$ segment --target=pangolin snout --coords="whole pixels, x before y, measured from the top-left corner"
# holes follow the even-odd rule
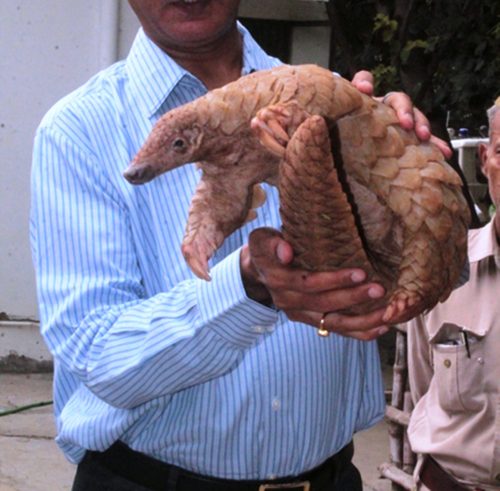
[[[153,164],[145,163],[132,163],[123,173],[123,175],[130,183],[135,185],[147,183],[157,176],[158,173]]]

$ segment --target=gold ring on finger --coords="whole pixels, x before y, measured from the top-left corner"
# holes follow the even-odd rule
[[[330,333],[326,328],[325,325],[325,319],[328,313],[324,313],[320,321],[318,331],[317,329],[317,334],[322,337],[328,337]]]

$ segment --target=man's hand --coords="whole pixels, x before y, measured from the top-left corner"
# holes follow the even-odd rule
[[[431,134],[430,123],[423,113],[417,108],[413,104],[409,96],[402,92],[390,92],[382,97],[376,99],[388,105],[394,109],[398,117],[400,125],[404,128],[409,130],[413,128],[417,136],[421,141],[430,141],[438,147],[446,158],[450,158],[453,153],[447,142]],[[365,69],[356,73],[352,80],[353,85],[360,91],[368,95],[373,96],[374,88],[374,78],[372,74]]]
[[[273,303],[275,307],[283,311],[291,320],[306,323],[318,328],[323,317],[322,329],[363,340],[372,340],[388,331],[388,327],[383,325],[382,318],[385,308],[381,308],[364,315],[346,315],[339,312],[345,309],[384,296],[384,288],[376,283],[365,283],[366,274],[360,269],[344,269],[333,272],[324,272],[312,273],[292,267],[293,253],[291,247],[275,229],[261,228],[251,233],[248,246],[243,247],[240,260],[244,285],[250,298],[263,303]]]

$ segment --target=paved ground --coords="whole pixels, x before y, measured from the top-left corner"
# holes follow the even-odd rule
[[[74,471],[74,467],[66,461],[53,442],[54,428],[51,406],[48,406],[6,416],[0,418],[0,491],[63,491],[70,490]],[[50,374],[0,374],[0,410],[4,411],[14,407],[21,406],[51,399],[51,386],[52,378]]]
[[[6,416],[0,417],[0,491],[69,491],[75,470],[74,466],[66,461],[53,441],[54,431],[51,406],[46,406]],[[359,434],[355,439],[355,462],[362,472],[366,491],[388,491],[391,487],[385,479],[380,481],[377,466],[388,459],[388,439],[386,425],[383,422],[370,430]],[[51,374],[0,374],[0,411],[51,399]]]

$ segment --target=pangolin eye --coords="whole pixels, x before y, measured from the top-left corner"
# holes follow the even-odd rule
[[[186,143],[184,139],[180,138],[176,138],[173,142],[172,146],[173,146],[174,149],[178,151],[183,150],[186,148]]]

